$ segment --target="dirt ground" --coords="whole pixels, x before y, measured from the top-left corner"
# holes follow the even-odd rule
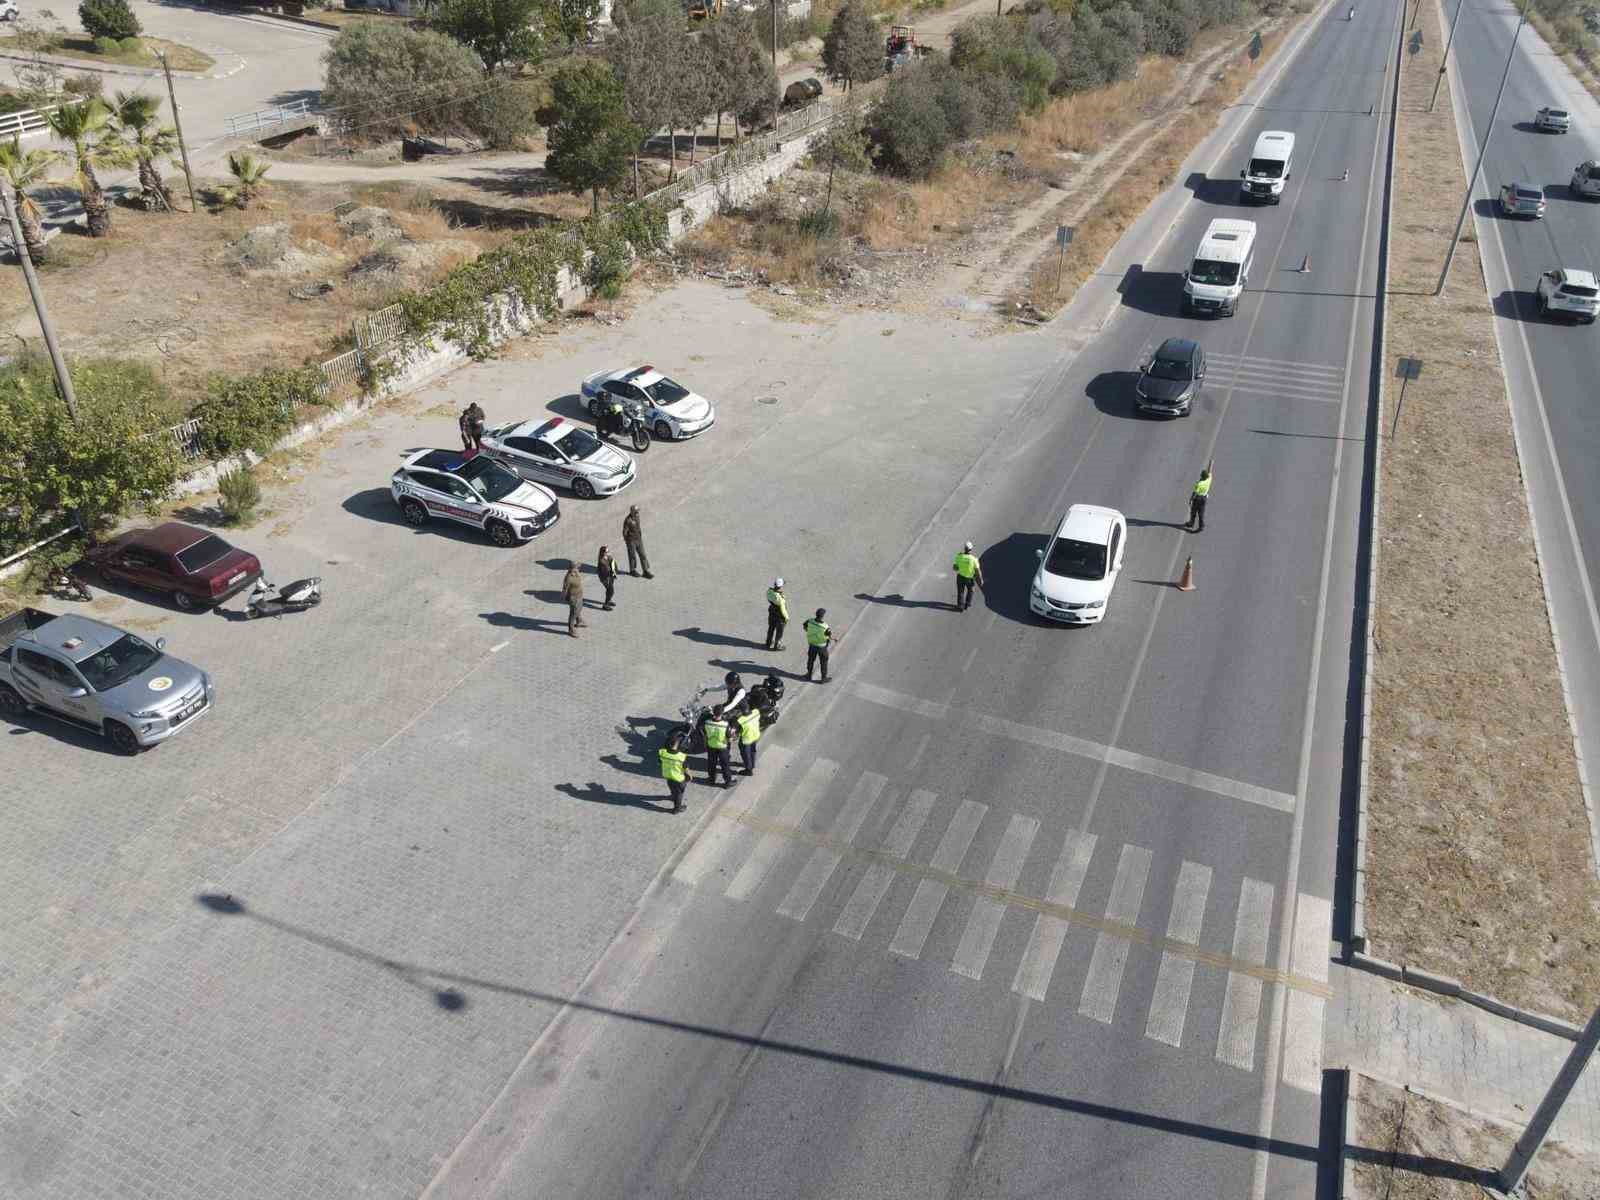
[[[1438,67],[1437,7],[1424,3],[1424,52],[1407,58],[1402,84],[1388,342],[1388,391],[1383,433],[1366,899],[1369,947],[1376,956],[1448,974],[1505,1001],[1582,1021],[1600,992],[1600,900],[1573,751],[1486,292],[1470,223],[1443,299],[1431,298],[1465,178],[1447,93],[1431,115],[1424,112]],[[1401,355],[1424,358],[1422,378],[1408,386],[1395,439],[1387,438],[1396,394],[1395,363]]]
[[[1345,1194],[1345,1200],[1483,1200],[1492,1175],[1502,1167],[1520,1131],[1357,1074],[1352,1080],[1355,1126],[1345,1134],[1355,1166],[1355,1192]],[[1552,1140],[1542,1150],[1526,1176],[1526,1200],[1592,1200],[1600,1191],[1600,1157],[1574,1151]]]

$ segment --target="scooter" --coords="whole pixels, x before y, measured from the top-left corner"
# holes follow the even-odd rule
[[[263,575],[257,581],[246,601],[245,616],[251,619],[269,616],[280,616],[284,613],[303,611],[321,603],[320,577],[312,577],[295,581],[278,590],[276,595],[272,594],[273,585]]]

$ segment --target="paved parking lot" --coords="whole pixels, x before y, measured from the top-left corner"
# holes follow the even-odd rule
[[[763,652],[765,583],[784,574],[796,617],[821,603],[846,637],[836,669],[850,673],[849,624],[1058,348],[1038,332],[989,338],[958,321],[860,313],[830,324],[778,321],[735,291],[689,283],[653,298],[620,327],[578,326],[452,376],[347,428],[295,462],[296,482],[268,493],[268,514],[236,540],[259,553],[277,581],[321,573],[327,602],[313,613],[261,622],[174,612],[143,598],[105,593],[89,607],[212,671],[222,693],[217,709],[166,746],[132,761],[48,722],[5,730],[8,803],[0,850],[0,1194],[19,1197],[328,1197],[417,1195],[494,1097],[560,1001],[581,979],[703,810],[707,793],[693,789],[687,817],[665,816],[650,738],[696,687],[743,663],[803,667],[803,638],[791,630],[785,655]],[[472,397],[497,419],[574,410],[577,379],[604,366],[652,360],[719,404],[719,427],[696,442],[652,446],[637,484],[617,500],[563,500],[563,521],[521,549],[499,550],[469,531],[404,526],[386,491],[389,471],[410,448],[455,444],[454,414]],[[615,613],[592,612],[583,639],[568,639],[558,590],[568,557],[591,564],[601,541],[621,552],[620,522],[628,502],[640,503],[656,580],[622,578]],[[792,683],[799,700],[773,738],[780,745],[806,724],[804,683]]]

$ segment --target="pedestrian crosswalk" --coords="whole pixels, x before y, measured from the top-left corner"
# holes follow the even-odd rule
[[[846,773],[837,762],[818,757],[793,781],[753,802],[736,790],[672,872],[676,882],[713,890],[734,903],[767,902],[786,920],[830,922],[833,934],[861,944],[884,937],[888,954],[922,962],[933,943],[951,955],[946,966],[956,975],[979,982],[997,970],[997,946],[1006,921],[1032,920],[1026,947],[1010,971],[1012,991],[1039,1003],[1075,1004],[1078,1015],[1105,1024],[1135,1020],[1128,979],[1149,990],[1142,1018],[1144,1037],[1175,1049],[1201,1041],[1219,1064],[1254,1072],[1272,985],[1285,987],[1283,1081],[1311,1092],[1319,1091],[1331,910],[1328,900],[1303,894],[1294,898],[1288,973],[1267,966],[1277,891],[1271,883],[1246,876],[1223,884],[1207,864],[1185,860],[1157,871],[1154,851],[1132,843],[1116,844],[1079,829],[1049,835],[1033,815],[1001,813],[972,798],[941,797],[929,789],[900,787],[879,772]],[[1058,969],[1073,927],[1095,935],[1081,980]],[[1219,1014],[1214,1044],[1190,1014],[1198,979],[1209,978],[1211,1013]],[[1020,890],[1026,877],[1037,887],[1047,862],[1052,866],[1043,896]],[[883,911],[891,893],[902,898],[903,911]],[[953,953],[946,940],[965,916]]]
[[[1225,388],[1236,392],[1267,396],[1280,399],[1338,403],[1344,394],[1345,368],[1332,365],[1306,363],[1247,355],[1212,354],[1207,356],[1207,372],[1205,385],[1208,389]]]

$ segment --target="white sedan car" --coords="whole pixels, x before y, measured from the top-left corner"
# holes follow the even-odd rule
[[[558,416],[541,422],[534,420],[504,424],[485,431],[482,440],[484,451],[528,480],[569,488],[581,499],[612,495],[631,485],[637,474],[634,460],[624,452],[603,443],[586,428]]]
[[[659,440],[678,440],[690,438],[708,430],[715,424],[716,414],[711,402],[647,365],[635,368],[599,372],[584,379],[580,386],[583,403],[592,416],[598,417],[603,401],[610,396],[641,405],[654,437]]]
[[[1071,624],[1087,624],[1101,621],[1123,561],[1126,539],[1126,522],[1122,513],[1110,508],[1078,504],[1069,508],[1046,548],[1038,552],[1040,563],[1030,589],[1030,610],[1037,615]]]

